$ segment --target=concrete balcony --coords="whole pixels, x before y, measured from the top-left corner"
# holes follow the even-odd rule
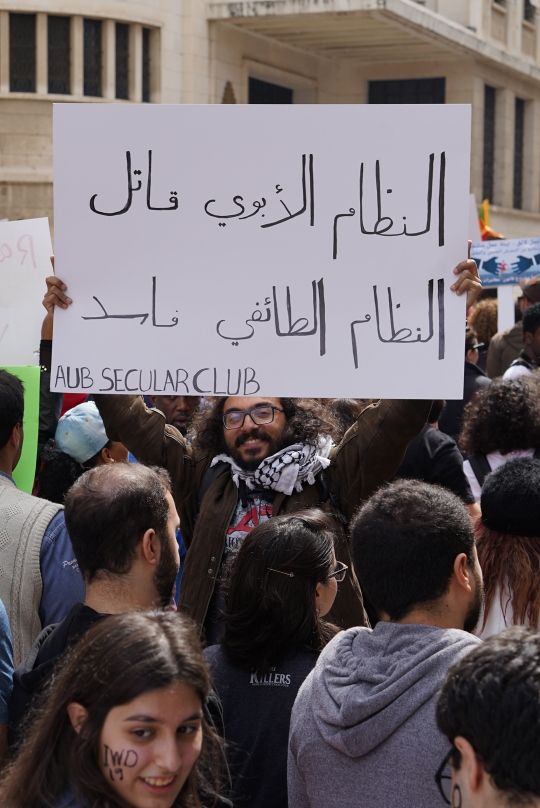
[[[383,63],[454,60],[473,57],[535,80],[540,80],[540,68],[535,64],[524,62],[521,54],[511,52],[501,43],[484,39],[482,32],[482,13],[470,14],[466,25],[444,16],[413,0],[247,0],[236,2],[225,0],[210,0],[207,4],[207,20],[217,24],[225,24],[325,58],[343,59],[348,58],[371,64]],[[471,2],[470,7],[480,9],[477,3]]]

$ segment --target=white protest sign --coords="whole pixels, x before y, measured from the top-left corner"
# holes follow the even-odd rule
[[[50,259],[52,250],[48,219],[42,218],[9,222],[0,222],[0,283],[2,292],[0,296],[0,365],[6,366],[29,365],[37,365],[39,360],[40,327],[45,312],[40,306],[45,289],[44,278],[52,273]]]
[[[56,314],[52,385],[58,391],[345,397],[461,397],[463,382],[464,300],[451,293],[454,266],[466,256],[469,198],[470,107],[460,106],[328,106],[320,105],[256,106],[74,105],[55,105],[54,126],[56,268],[75,303]]]

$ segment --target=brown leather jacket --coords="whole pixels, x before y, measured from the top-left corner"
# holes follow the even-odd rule
[[[212,595],[218,581],[226,534],[237,505],[238,491],[229,473],[222,473],[213,480],[205,492],[199,507],[198,490],[212,458],[196,456],[176,428],[166,424],[164,417],[159,411],[147,409],[141,397],[113,395],[96,397],[109,439],[122,441],[141,462],[165,467],[171,476],[174,497],[180,514],[183,534],[188,550],[183,578],[180,607],[202,627]],[[397,400],[368,405],[331,454],[331,463],[324,473],[325,485],[306,485],[303,490],[288,496],[276,492],[272,507],[273,515],[291,513],[307,507],[323,507],[348,523],[359,506],[383,483],[392,478],[408,443],[419,431],[426,421],[431,401]],[[350,574],[340,586],[334,606],[328,618],[343,628],[367,623],[360,588],[352,567],[348,537],[344,529],[340,529],[336,547],[336,558],[348,565]]]

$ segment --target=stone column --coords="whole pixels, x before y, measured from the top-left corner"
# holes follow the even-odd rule
[[[142,102],[142,26],[139,24],[131,24],[129,32],[129,99],[134,102]]]
[[[74,96],[83,96],[84,50],[83,17],[74,15],[71,19],[71,74],[70,79],[71,87],[71,91]]]
[[[540,102],[536,100],[526,101],[525,110],[524,135],[523,172],[523,210],[536,212],[540,211]]]
[[[37,94],[48,94],[48,50],[47,27],[47,15],[39,12],[36,16],[36,90]]]
[[[9,12],[5,11],[0,11],[0,92],[5,93],[9,91]]]
[[[506,88],[497,90],[495,124],[495,155],[494,178],[494,196],[493,203],[503,207],[513,208],[513,176],[514,142],[515,104],[515,94]]]
[[[116,90],[116,37],[115,22],[112,20],[103,20],[103,97],[110,99],[115,98]]]

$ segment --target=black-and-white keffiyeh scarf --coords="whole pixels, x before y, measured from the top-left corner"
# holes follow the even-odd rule
[[[300,492],[303,488],[303,483],[314,485],[316,475],[330,464],[329,455],[334,443],[330,437],[320,437],[317,445],[299,443],[291,445],[264,459],[254,471],[247,471],[241,468],[229,455],[221,454],[214,457],[210,465],[215,466],[219,462],[225,462],[231,465],[232,479],[238,487],[242,480],[248,489],[252,490],[263,489],[269,489],[289,495],[294,491]]]

